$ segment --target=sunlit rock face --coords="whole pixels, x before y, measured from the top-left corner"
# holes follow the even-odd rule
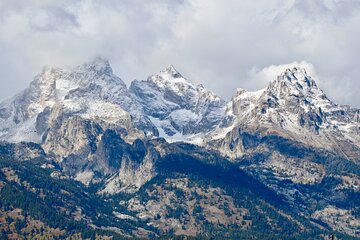
[[[307,228],[293,219],[294,215],[306,219],[308,226],[318,226],[319,221],[332,229],[358,237],[359,212],[360,156],[360,110],[339,105],[330,100],[303,68],[287,69],[262,90],[251,92],[239,88],[228,103],[200,85],[196,85],[187,80],[172,66],[151,76],[146,80],[134,80],[128,88],[122,80],[114,74],[108,61],[98,58],[90,62],[73,68],[65,69],[47,67],[33,80],[28,88],[14,97],[0,104],[0,154],[15,157],[19,160],[41,159],[47,162],[41,166],[55,168],[50,177],[58,179],[71,179],[92,191],[99,199],[123,196],[122,206],[113,204],[126,212],[114,211],[114,217],[131,221],[137,226],[127,236],[155,236],[159,233],[173,232],[193,236],[206,232],[208,223],[227,230],[231,226],[244,230],[251,228],[254,223],[252,216],[259,214],[265,219],[278,216],[270,221],[270,229],[281,225],[280,216],[285,218],[300,229]],[[17,174],[5,168],[5,174]],[[276,206],[276,200],[282,201],[283,206]],[[228,189],[239,189],[235,194]],[[271,214],[263,209],[274,209]],[[117,228],[118,233],[124,230]],[[212,199],[217,199],[216,205]]]
[[[159,131],[161,137],[167,138],[172,141],[183,141],[191,138],[195,135],[209,132],[218,126],[224,115],[225,111],[225,101],[211,92],[207,90],[201,85],[195,85],[186,80],[172,65],[165,70],[151,76],[145,81],[140,81],[134,80],[130,86],[130,90],[136,97],[143,107],[144,113],[149,116]]]

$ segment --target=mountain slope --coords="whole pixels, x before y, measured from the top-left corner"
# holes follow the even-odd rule
[[[320,228],[316,223],[296,215],[285,202],[265,186],[241,170],[234,164],[202,148],[187,144],[170,144],[156,140],[147,144],[159,146],[165,151],[155,164],[157,176],[132,194],[105,195],[96,193],[103,183],[86,187],[62,174],[59,165],[55,162],[39,158],[20,162],[10,157],[0,156],[0,185],[1,213],[12,217],[14,212],[20,212],[19,219],[20,224],[25,214],[26,222],[14,229],[4,227],[11,223],[9,217],[0,228],[28,236],[35,234],[45,234],[65,236],[80,234],[90,237],[95,235],[110,236],[118,238],[129,236],[143,237],[181,235],[226,238],[232,239],[251,236],[257,239],[270,239],[275,236],[282,239],[305,239],[318,237],[322,234],[328,235],[333,232]],[[44,227],[39,229],[34,221],[40,222]],[[352,238],[336,232],[346,240]]]
[[[244,129],[261,133],[265,135],[270,134],[277,134],[306,144],[314,147],[327,149],[335,152],[352,161],[358,161],[360,158],[360,137],[359,118],[360,110],[338,105],[328,99],[321,89],[319,89],[314,80],[308,75],[304,69],[298,68],[293,68],[292,70],[288,69],[282,74],[265,89],[255,92],[248,92],[245,90],[239,89],[235,97],[228,103],[225,117],[223,121],[223,126],[207,136],[210,142],[219,139],[219,143],[215,144],[217,149],[219,144],[224,146],[220,149],[231,158],[241,157],[245,150],[238,145],[234,148],[230,150],[231,141],[238,140],[242,138],[236,133],[237,129]]]
[[[141,116],[140,108],[131,96],[122,80],[113,74],[109,63],[105,60],[98,58],[91,62],[68,70],[53,68],[44,68],[43,72],[36,76],[34,80],[26,90],[14,98],[0,104],[0,119],[2,135],[1,138],[14,142],[25,141],[41,142],[41,136],[47,127],[49,118],[58,118],[63,114],[80,116],[81,118],[95,120],[99,119],[107,123],[115,123],[122,126],[131,124],[140,126],[142,121],[147,122]],[[135,119],[130,120],[131,116]]]
[[[244,171],[253,176],[270,188],[286,198],[290,205],[306,216],[320,220],[328,224],[332,227],[352,235],[359,235],[359,203],[356,199],[360,198],[359,194],[360,172],[359,110],[333,103],[307,74],[304,69],[294,68],[283,73],[265,89],[253,93],[240,90],[228,105],[226,115],[223,121],[223,126],[207,136],[207,147],[219,151],[224,155],[233,159]]]
[[[225,112],[225,101],[223,100],[200,85],[196,86],[187,81],[172,65],[165,70],[157,74],[151,76],[145,81],[139,81],[135,80],[131,83],[130,90],[136,97],[143,107],[145,115],[149,116],[160,132],[160,136],[172,141],[181,140],[185,140],[196,134],[209,132],[219,124]]]
[[[70,222],[83,215],[80,221],[84,226],[116,232],[124,236],[148,237],[152,236],[175,235],[239,238],[253,236],[261,240],[271,235],[281,239],[322,238],[326,235],[334,233],[344,239],[359,236],[360,146],[359,110],[336,104],[328,98],[303,68],[288,69],[263,90],[252,92],[239,89],[233,99],[227,103],[203,87],[192,84],[171,66],[143,81],[134,80],[128,89],[121,79],[114,75],[108,61],[98,58],[93,61],[70,69],[45,68],[22,93],[0,104],[0,148],[0,155],[5,155],[11,160],[3,162],[2,183],[22,195],[30,191],[23,182],[39,181],[42,188],[47,189],[46,181],[58,186],[64,179],[71,185],[69,197],[57,207],[68,207],[73,214],[64,216]],[[25,208],[9,204],[4,215],[18,208],[26,212]],[[73,199],[74,195],[86,205],[76,205]],[[92,198],[98,206],[88,207]],[[38,206],[52,207],[45,202],[40,202]],[[60,199],[62,195],[53,191],[49,191]],[[65,213],[53,209],[60,217]],[[43,176],[43,180],[37,177],[36,170]],[[23,172],[28,168],[35,173]],[[80,193],[71,192],[78,187]],[[36,202],[36,197],[32,195],[31,201]],[[48,224],[51,229],[57,226]]]

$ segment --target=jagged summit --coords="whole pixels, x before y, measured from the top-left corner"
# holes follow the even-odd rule
[[[25,91],[12,100],[0,104],[0,119],[3,123],[1,131],[2,136],[8,136],[9,130],[15,131],[22,123],[24,128],[28,128],[28,124],[33,126],[37,120],[37,116],[47,109],[59,108],[64,112],[74,114],[89,119],[97,119],[107,122],[115,122],[119,119],[127,119],[130,115],[139,128],[152,129],[161,136],[169,140],[179,141],[198,134],[206,134],[217,128],[228,127],[238,123],[251,125],[256,124],[260,125],[265,124],[275,125],[288,130],[306,127],[318,133],[320,128],[335,127],[335,123],[344,129],[350,126],[354,119],[358,119],[358,111],[339,106],[330,101],[303,68],[295,67],[291,69],[287,69],[281,74],[264,89],[252,92],[239,88],[232,100],[228,103],[202,86],[193,84],[186,79],[171,65],[164,70],[152,75],[145,81],[134,80],[128,89],[123,81],[114,74],[108,60],[98,57],[91,61],[73,68],[63,69],[46,66]]]
[[[90,71],[94,71],[94,72],[106,74],[111,75],[113,72],[110,64],[108,60],[104,58],[100,57],[97,57],[93,59],[93,60],[86,63],[77,67],[79,70]]]
[[[148,81],[151,81],[160,84],[167,84],[165,85],[174,84],[179,84],[183,85],[184,84],[188,85],[192,85],[189,81],[182,76],[175,68],[173,65],[169,65],[165,70],[163,70],[156,74],[149,76]]]
[[[343,139],[340,141],[348,141],[360,147],[359,129],[357,119],[359,110],[336,104],[327,98],[323,91],[318,87],[314,79],[306,73],[306,69],[295,67],[291,69],[287,69],[281,74],[264,89],[254,92],[250,92],[243,89],[237,89],[236,95],[232,99],[227,105],[226,113],[220,128],[214,131],[214,134],[210,136],[210,139],[215,139],[227,137],[231,147],[235,128],[256,130],[265,129],[286,135],[287,137],[291,136],[298,141],[312,144],[326,148],[332,148],[337,147],[339,140],[332,139]],[[234,148],[227,152],[231,156],[241,155],[243,150]]]
[[[35,77],[34,81],[30,83],[30,87],[26,89],[24,98],[33,103],[43,105],[43,106],[39,108],[39,111],[48,106],[52,106],[56,103],[75,98],[93,96],[93,100],[102,96],[99,95],[116,95],[116,91],[123,92],[126,88],[125,83],[119,78],[113,74],[109,61],[103,58],[97,57],[95,59],[81,65],[69,68],[65,68],[45,67],[41,73]]]
[[[282,111],[287,112],[290,114],[295,115],[314,114],[313,120],[319,122],[315,125],[322,125],[329,121],[341,111],[348,112],[345,106],[341,106],[335,103],[328,98],[321,88],[319,88],[315,80],[307,74],[304,68],[295,67],[292,69],[286,69],[285,72],[278,76],[277,79],[270,83],[261,96],[262,107],[263,106],[262,110],[265,111],[270,108],[276,109],[277,112]],[[348,117],[352,119],[352,116]]]
[[[273,107],[283,105],[292,102],[299,104],[304,101],[306,104],[321,105],[323,106],[336,105],[330,101],[324,93],[317,85],[314,79],[309,75],[307,73],[305,69],[300,67],[294,67],[291,69],[286,69],[284,72],[277,76],[277,78],[270,82],[266,88],[253,92],[247,90],[242,88],[237,88],[233,101],[246,101],[246,99],[256,99],[263,98]]]
[[[125,111],[130,111],[136,115],[140,107],[135,104],[124,82],[112,73],[111,66],[107,60],[98,57],[93,60],[81,65],[69,68],[65,68],[45,67],[41,73],[37,75],[27,88],[10,102],[6,102],[0,103],[0,108],[5,114],[0,115],[0,138],[8,139],[10,141],[32,141],[37,142],[41,141],[41,133],[36,128],[39,123],[39,116],[46,115],[47,119],[51,111],[60,114],[76,115],[86,119],[91,119],[98,118],[104,121],[113,122],[129,117]],[[42,127],[43,131],[47,127]]]
[[[225,102],[220,98],[206,89],[201,85],[197,86],[193,84],[186,79],[171,65],[157,74],[153,74],[145,81],[140,81],[136,80],[131,83],[130,90],[136,97],[143,107],[144,112],[149,116],[159,131],[160,136],[172,141],[181,140],[185,140],[189,136],[195,134],[203,133],[211,130],[219,123],[223,116],[225,108]]]
[[[277,79],[269,84],[266,91],[280,99],[291,97],[304,98],[310,98],[327,99],[327,98],[321,89],[317,86],[316,82],[312,78],[312,77],[307,74],[305,68],[294,67],[292,70],[288,69],[283,73],[277,77]]]
[[[236,95],[232,98],[235,99],[239,97],[241,98],[241,97],[245,95],[243,94],[246,94],[250,93],[250,94],[252,93],[247,90],[242,88],[237,88],[235,94]]]
[[[78,88],[83,88],[90,84],[96,84],[101,85],[108,84],[105,82],[115,82],[123,87],[127,88],[125,84],[121,79],[114,75],[111,67],[109,61],[101,57],[97,57],[92,60],[80,65],[74,67],[62,68],[49,66],[45,66],[40,74],[38,74],[30,84],[31,88],[30,91],[52,91],[55,93],[56,91],[60,92],[69,91]]]
[[[164,71],[161,72],[171,75],[174,78],[182,78],[183,76],[177,71],[173,65],[169,65]]]
[[[312,88],[312,87],[317,88],[317,86],[315,82],[312,78],[312,77],[308,75],[305,69],[300,67],[295,67],[291,69],[286,69],[282,74],[277,77],[277,81],[289,82],[290,83],[297,86],[298,87],[303,89]]]
[[[82,64],[76,66],[66,67],[62,68],[53,66],[47,66],[49,65],[44,66],[40,74],[38,75],[51,75],[65,73],[73,74],[88,73],[95,73],[98,75],[104,74],[105,75],[109,75],[113,74],[113,71],[111,66],[108,60],[104,58],[100,57],[95,57],[95,58]]]
[[[291,69],[287,69],[274,80],[264,89],[254,92],[250,92],[240,88],[237,91],[235,96],[232,100],[233,103],[230,105],[232,114],[239,115],[243,117],[250,116],[249,121],[263,121],[282,124],[280,123],[287,122],[283,119],[292,116],[293,123],[299,120],[293,120],[301,117],[301,115],[311,112],[322,114],[322,111],[326,111],[337,106],[327,98],[323,91],[319,88],[314,80],[306,72],[305,68],[295,67]]]
[[[41,73],[37,75],[28,88],[12,101],[0,103],[2,125],[0,137],[8,138],[15,142],[19,140],[24,141],[29,140],[37,142],[41,142],[41,135],[46,128],[46,123],[40,132],[34,128],[38,123],[39,117],[44,115],[48,118],[50,113],[56,110],[57,114],[65,114],[69,116],[78,116],[82,118],[111,123],[121,122],[127,122],[127,128],[131,125],[129,120],[131,115],[131,122],[138,128],[155,133],[159,130],[160,136],[167,138],[174,135],[177,140],[184,139],[183,135],[197,134],[209,131],[217,125],[223,117],[225,109],[225,102],[220,98],[206,89],[202,86],[197,86],[189,82],[171,65],[164,70],[149,77],[147,81],[133,81],[128,89],[123,81],[113,73],[108,60],[98,57],[93,60],[75,67],[64,69],[52,67],[45,67]],[[13,138],[14,132],[24,132],[28,130],[29,134],[24,134],[20,137]]]

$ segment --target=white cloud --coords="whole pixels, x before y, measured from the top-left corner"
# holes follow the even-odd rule
[[[158,71],[170,64],[175,65],[183,74],[196,83],[202,83],[215,92],[226,98],[230,98],[237,87],[255,90],[265,86],[268,80],[262,78],[274,77],[269,73],[282,63],[305,64],[308,71],[310,67],[316,70],[320,85],[335,101],[360,107],[360,87],[358,62],[360,62],[360,35],[356,30],[360,23],[360,2],[356,0],[341,1],[335,0],[245,0],[241,1],[189,0],[168,1],[164,0],[144,1],[136,0],[115,1],[83,0],[79,1],[1,0],[0,5],[0,79],[1,83],[0,98],[7,97],[25,87],[36,73],[40,71],[43,65],[55,65],[60,66],[78,64],[98,55],[109,58],[117,74],[128,82],[134,78],[144,79],[150,74]]]

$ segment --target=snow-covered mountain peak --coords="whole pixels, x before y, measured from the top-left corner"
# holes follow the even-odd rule
[[[280,110],[280,109],[293,112],[293,113],[298,112],[301,108],[303,112],[323,111],[327,112],[332,111],[338,106],[327,98],[325,94],[317,85],[314,79],[306,73],[305,68],[295,67],[292,69],[287,69],[272,82],[268,86],[262,95],[260,96],[259,100],[262,104],[264,110],[268,108]]]
[[[287,69],[281,74],[264,89],[255,92],[251,92],[238,88],[236,94],[228,105],[227,113],[228,119],[234,114],[239,122],[244,122],[253,124],[257,123],[275,124],[281,127],[291,129],[296,128],[294,125],[302,127],[306,118],[309,118],[308,122],[315,131],[328,120],[324,115],[333,115],[332,112],[338,111],[339,106],[329,100],[321,89],[317,85],[315,81],[309,76],[304,68],[296,67],[291,69]]]
[[[350,143],[359,147],[359,110],[336,104],[327,98],[323,91],[319,88],[313,78],[307,74],[305,69],[296,67],[292,69],[287,69],[281,74],[264,89],[255,92],[247,91],[243,89],[237,89],[236,94],[227,105],[225,116],[222,121],[220,127],[212,132],[207,136],[205,141],[217,141],[221,138],[220,143],[216,148],[226,145],[222,150],[229,156],[237,157],[243,154],[244,149],[234,147],[234,142],[238,142],[241,137],[238,129],[251,129],[251,131],[256,131],[279,134],[296,139],[296,141],[313,144],[330,149],[337,147],[338,140]]]
[[[33,99],[30,101],[53,102],[60,102],[73,96],[82,97],[80,92],[84,92],[85,96],[102,92],[106,95],[112,89],[126,89],[126,85],[121,79],[114,75],[108,60],[98,57],[93,60],[81,65],[69,68],[44,67],[43,71],[35,77],[34,81],[31,83],[29,88],[25,90],[27,97]],[[86,92],[86,89],[91,91]]]
[[[26,125],[26,129],[31,129],[31,140],[34,141],[35,137],[40,137],[40,134],[34,130],[39,114],[50,111],[53,109],[60,109],[63,113],[78,115],[84,118],[100,119],[106,122],[113,122],[127,117],[126,111],[137,115],[140,108],[131,97],[125,84],[122,80],[112,73],[111,66],[107,60],[100,58],[95,58],[94,60],[76,67],[62,69],[53,67],[44,67],[41,73],[36,76],[27,89],[26,89],[10,101],[0,103],[0,108],[7,114],[2,114],[0,123],[3,122],[0,128],[0,133],[3,129],[4,136],[10,136],[12,130],[20,129],[21,127]],[[22,140],[27,140],[30,138],[17,138],[13,141]],[[110,112],[114,115],[109,117]]]
[[[316,83],[312,78],[312,77],[307,74],[305,68],[295,67],[292,69],[286,69],[285,72],[278,76],[276,80],[270,83],[267,89],[268,92],[275,95],[279,99],[283,99],[290,96],[299,97],[321,97],[321,98],[325,97],[321,89],[319,89]]]
[[[199,98],[207,98],[212,101],[224,101],[220,97],[208,90],[201,84],[196,85],[192,83],[192,82],[185,78],[177,71],[173,65],[171,65],[157,74],[151,75],[146,81],[151,84],[155,84],[162,91],[170,91],[174,94],[186,97],[198,99]],[[197,100],[193,100],[196,101],[192,104],[197,104]],[[138,81],[134,81],[135,84]],[[172,99],[172,101],[176,99]]]
[[[328,111],[338,106],[332,102],[317,85],[314,79],[308,74],[304,68],[295,67],[291,69],[287,69],[274,80],[268,86],[264,92],[259,98],[263,109],[277,109],[276,112],[283,111],[290,112],[293,114],[298,114],[301,112],[309,113],[307,112]]]
[[[169,65],[166,69],[160,72],[161,75],[165,77],[166,76],[170,76],[172,79],[177,78],[183,78],[183,76],[177,71],[173,65]]]
[[[152,75],[145,81],[140,81],[136,80],[131,83],[130,90],[136,97],[143,107],[144,112],[150,117],[152,121],[159,131],[160,136],[172,141],[178,140],[182,140],[191,135],[206,132],[214,128],[221,120],[224,114],[225,108],[225,101],[208,90],[201,85],[195,85],[187,81],[172,65],[157,74]]]
[[[90,61],[78,66],[67,68],[60,68],[49,66],[45,66],[40,74],[37,75],[34,80],[31,84],[33,90],[30,89],[30,91],[39,91],[44,90],[44,86],[50,87],[53,91],[58,90],[62,91],[66,90],[67,92],[75,88],[81,88],[93,83],[100,85],[105,85],[109,83],[115,82],[119,85],[126,88],[126,86],[122,80],[114,75],[111,67],[108,60],[98,57]]]
[[[241,95],[246,92],[247,92],[247,90],[242,88],[237,88],[236,90],[235,97],[237,97]]]
[[[156,74],[151,75],[148,79],[148,81],[151,81],[159,85],[174,85],[172,84],[179,85],[192,85],[188,80],[183,77],[175,68],[173,65],[170,65],[170,66]]]
[[[75,71],[91,72],[95,72],[99,74],[113,75],[112,74],[113,72],[109,62],[108,60],[100,57],[97,57],[93,59],[93,60],[86,63],[77,67]]]

